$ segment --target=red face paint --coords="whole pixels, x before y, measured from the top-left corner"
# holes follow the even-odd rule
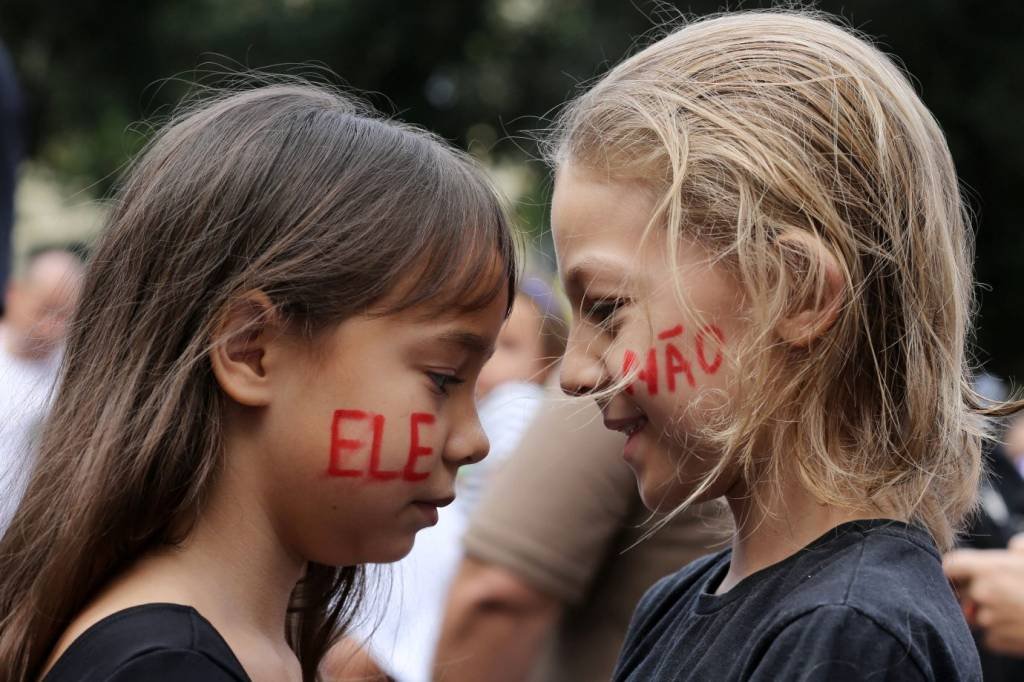
[[[689,363],[674,344],[670,343],[665,346],[665,356],[667,388],[670,393],[676,391],[676,375],[680,373],[684,374],[690,387],[695,387],[696,383]]]
[[[672,328],[665,330],[661,332],[657,335],[658,340],[666,340],[677,336],[681,336],[684,332],[684,328],[681,324]]]
[[[383,429],[385,420],[384,415],[373,415],[373,429],[374,437],[371,450],[369,473],[370,477],[379,480],[391,480],[398,477],[401,472],[395,471],[388,471],[380,470],[380,454],[381,444],[383,437]]]
[[[360,421],[367,419],[366,412],[359,410],[336,410],[333,415],[331,439],[330,459],[327,473],[332,476],[347,477],[359,477],[363,475],[362,471],[358,469],[344,468],[342,462],[344,454],[359,451],[364,445],[364,441],[355,439],[345,438],[341,436],[343,420]]]
[[[658,377],[657,358],[655,349],[651,348],[648,352],[645,368],[637,371],[636,378],[646,383],[649,394],[654,395],[658,394]],[[623,363],[623,375],[627,375],[636,365],[636,354],[628,349],[625,353]],[[626,386],[626,392],[632,395],[633,391],[632,386]]]
[[[720,328],[714,325],[707,325],[698,332],[695,341],[695,346],[698,362],[704,372],[710,375],[716,373],[722,364],[723,359],[721,347],[724,341],[724,337]],[[715,355],[711,362],[708,362],[705,352],[705,338],[710,334],[716,341]]]
[[[410,418],[410,447],[407,462],[403,472],[403,479],[411,481],[423,480],[428,477],[428,473],[415,471],[415,463],[418,458],[432,454],[433,448],[419,445],[419,424],[432,424],[436,421],[433,415],[425,413],[413,413]]]
[[[720,328],[714,325],[706,325],[699,331],[694,339],[694,349],[698,364],[706,375],[713,375],[719,370],[723,362],[722,347],[724,336]],[[638,360],[637,353],[632,350],[626,350],[623,357],[622,376],[628,376],[635,372],[635,378],[645,383],[649,395],[657,395],[659,390],[658,361],[657,348],[649,348],[644,368],[637,370]],[[670,342],[664,346],[664,360],[667,392],[675,392],[677,384],[677,376],[682,374],[690,387],[696,387],[696,381],[691,364],[676,343]],[[657,333],[657,339],[661,341],[683,337],[684,326],[680,324]],[[715,353],[709,362],[706,346],[709,336],[714,344]],[[625,388],[626,393],[632,395],[635,389],[632,384]]]
[[[435,416],[427,413],[411,413],[410,418],[410,446],[406,464],[402,470],[389,470],[381,469],[381,451],[384,435],[385,415],[368,413],[362,410],[341,409],[334,412],[332,421],[329,465],[327,469],[327,475],[335,477],[361,477],[366,476],[371,479],[385,481],[401,478],[407,481],[420,481],[429,477],[429,472],[419,472],[414,469],[418,459],[433,454],[433,447],[420,445],[420,426],[435,423]],[[367,444],[364,440],[343,436],[343,430],[352,430],[351,422],[370,421],[371,439],[369,443],[369,461],[367,470],[351,466],[352,455],[366,448]]]

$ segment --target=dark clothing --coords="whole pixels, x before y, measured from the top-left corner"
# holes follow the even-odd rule
[[[963,616],[941,568],[940,557],[929,535],[922,529],[887,519],[844,523],[781,562],[751,575],[722,596],[713,594],[728,570],[731,549],[699,560],[653,586],[638,606],[614,675],[615,681],[742,680],[827,680],[831,682],[873,680],[982,680],[978,656]]]
[[[0,44],[0,314],[3,314],[3,295],[10,275],[11,265],[11,240],[14,212],[15,173],[22,154],[21,125],[21,98],[13,66],[5,48]]]
[[[200,682],[237,682],[250,680],[219,632],[192,607],[173,604],[146,604],[119,611],[94,624],[74,641],[44,678],[44,682],[125,682],[143,680],[154,682],[186,680]]]

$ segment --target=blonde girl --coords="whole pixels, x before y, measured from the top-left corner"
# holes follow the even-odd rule
[[[556,173],[552,220],[561,274],[575,311],[561,378],[566,392],[594,395],[607,426],[628,436],[623,450],[648,507],[665,511],[723,496],[737,523],[731,549],[690,565],[652,588],[636,611],[614,678],[618,680],[742,680],[981,679],[976,650],[940,565],[940,551],[948,549],[978,486],[982,419],[969,389],[965,350],[973,309],[970,232],[951,157],[941,131],[900,68],[867,41],[812,13],[782,11],[728,14],[698,21],[672,32],[614,68],[563,111],[550,149]]]
[[[109,224],[93,254],[62,370],[62,380],[25,497],[0,545],[0,678],[7,680],[315,680],[321,657],[343,628],[361,590],[359,563],[397,560],[411,549],[415,532],[437,521],[437,507],[450,503],[457,466],[484,457],[488,447],[475,413],[473,384],[508,309],[515,283],[511,228],[494,190],[466,157],[423,132],[389,120],[327,89],[299,84],[278,84],[216,97],[186,111],[156,137],[132,168],[115,199]]]

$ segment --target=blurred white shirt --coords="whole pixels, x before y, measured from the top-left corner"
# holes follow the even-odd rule
[[[7,349],[4,329],[0,324],[0,534],[5,530],[23,494],[31,464],[34,444],[48,409],[51,390],[56,379],[59,365],[59,352],[42,361],[28,361],[12,355]]]

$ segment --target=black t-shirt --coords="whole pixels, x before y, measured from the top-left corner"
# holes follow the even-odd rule
[[[953,593],[941,569],[940,555],[925,530],[888,519],[843,523],[787,559],[751,575],[722,596],[713,594],[729,568],[730,549],[697,561],[653,586],[641,601],[635,613],[614,674],[614,681],[826,680],[830,682],[879,680],[982,680],[978,654]]]
[[[71,644],[44,678],[44,682],[124,682],[144,680],[155,682],[186,680],[200,682],[248,682],[249,678],[229,647],[214,627],[193,608],[181,605],[160,603],[136,606],[111,614],[90,627]]]

